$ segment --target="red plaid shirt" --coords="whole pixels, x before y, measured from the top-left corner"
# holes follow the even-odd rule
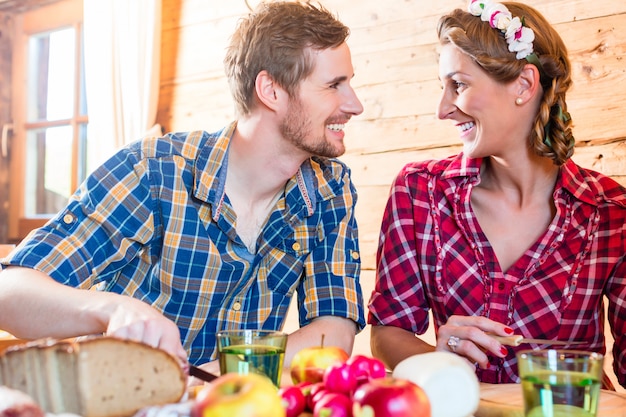
[[[480,160],[467,160],[460,155],[451,159],[408,164],[395,179],[384,215],[378,253],[376,285],[369,306],[369,324],[399,327],[422,335],[429,326],[428,311],[432,309],[436,329],[452,315],[481,315],[508,325],[524,337],[586,341],[581,348],[605,353],[603,295],[609,299],[609,320],[614,338],[614,368],[621,385],[626,386],[626,226],[626,190],[610,178],[579,167],[571,160],[564,164],[553,195],[557,214],[541,238],[505,273],[501,270],[493,250],[479,225],[470,205],[471,190],[479,181]],[[490,357],[490,370],[476,369],[479,379],[485,382],[500,383],[519,382],[515,351],[530,346],[525,345],[510,349],[507,358]]]

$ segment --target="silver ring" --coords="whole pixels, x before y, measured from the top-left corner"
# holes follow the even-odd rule
[[[450,336],[447,342],[447,344],[451,351],[455,353],[458,345],[460,341],[460,338],[455,336]]]

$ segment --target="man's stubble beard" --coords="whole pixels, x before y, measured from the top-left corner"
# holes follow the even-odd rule
[[[339,149],[327,140],[324,134],[315,139],[310,136],[312,131],[310,118],[306,117],[306,113],[299,99],[293,99],[286,115],[280,126],[280,131],[283,137],[299,149],[312,155],[330,158],[335,158],[340,156],[346,151],[342,145]]]

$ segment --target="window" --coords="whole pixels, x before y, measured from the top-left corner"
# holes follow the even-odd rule
[[[11,168],[10,195],[9,222],[9,238],[18,240],[22,238],[32,229],[41,225],[66,204],[68,198],[89,172],[88,161],[87,123],[82,42],[82,0],[62,0],[52,4],[16,15],[13,54],[13,82],[12,95],[13,132]]]

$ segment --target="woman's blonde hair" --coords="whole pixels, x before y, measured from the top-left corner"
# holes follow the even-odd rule
[[[486,22],[466,11],[458,9],[440,18],[437,28],[440,44],[451,43],[473,59],[487,74],[495,80],[504,83],[511,82],[517,78],[526,64],[532,63],[538,67],[543,88],[543,95],[530,137],[529,145],[537,155],[551,158],[559,167],[573,155],[574,140],[571,129],[572,121],[567,112],[566,93],[572,85],[571,68],[566,47],[560,36],[548,21],[535,9],[525,4],[514,2],[503,2],[514,17],[519,17],[525,26],[533,30],[535,37],[533,42],[534,54],[538,60],[534,62],[530,59],[517,59],[515,53],[508,50],[508,45],[501,31],[493,28]]]

